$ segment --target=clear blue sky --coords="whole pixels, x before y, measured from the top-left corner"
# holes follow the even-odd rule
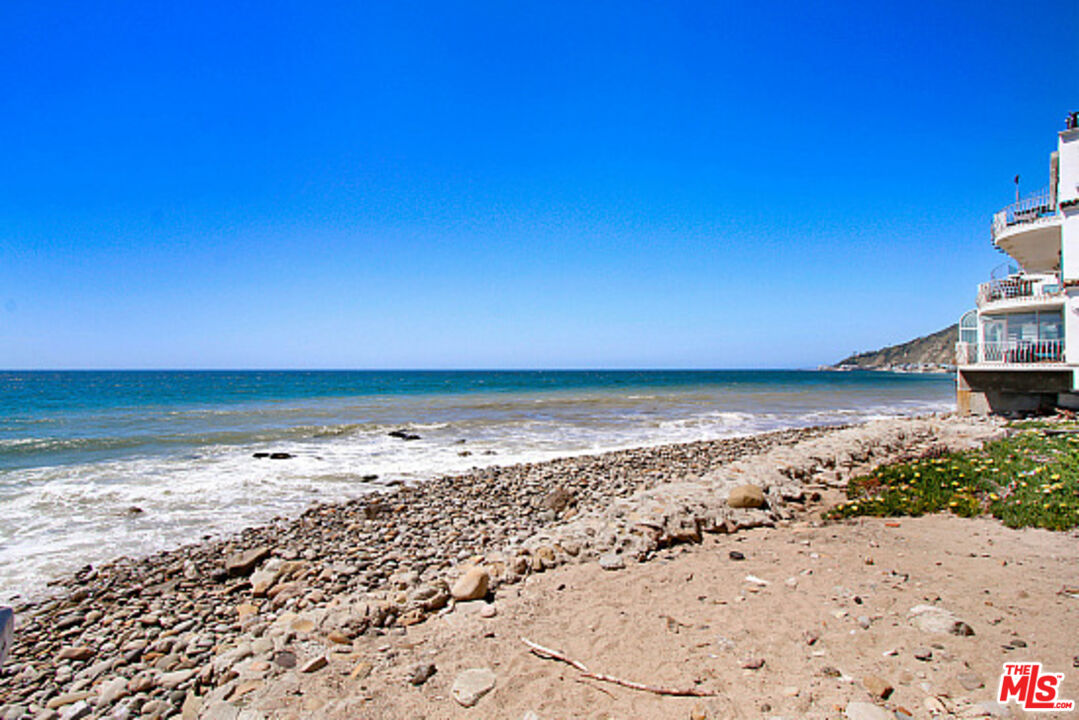
[[[988,242],[989,215],[1011,200],[1016,172],[1030,191],[1048,183],[1048,157],[1068,110],[1079,109],[1079,2],[691,3],[682,2],[294,3],[8,2],[0,13],[0,368],[804,367],[938,330],[972,305],[975,286],[1003,259]]]

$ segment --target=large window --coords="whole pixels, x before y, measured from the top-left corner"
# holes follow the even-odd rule
[[[983,360],[991,362],[1057,362],[1063,359],[1063,318],[1061,310],[1054,310],[983,316]]]

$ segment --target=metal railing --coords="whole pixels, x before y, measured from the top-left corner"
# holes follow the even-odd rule
[[[998,212],[994,215],[992,223],[992,235],[994,239],[1001,233],[1009,227],[1036,221],[1044,217],[1054,215],[1055,209],[1050,188],[1046,187],[1021,199]]]
[[[995,342],[984,342],[978,348],[978,357],[980,362],[987,363],[1018,364],[1053,363],[1064,362],[1065,340],[1008,340]]]
[[[1001,300],[1021,300],[1028,299],[1034,301],[1063,295],[1061,283],[1049,280],[1018,277],[993,280],[979,285],[977,303],[980,307],[986,303]]]

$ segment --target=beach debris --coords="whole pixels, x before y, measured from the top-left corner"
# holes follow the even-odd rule
[[[494,688],[497,679],[495,673],[490,668],[473,668],[464,671],[457,675],[451,689],[451,694],[455,701],[464,707],[473,707],[480,699]]]
[[[581,662],[570,658],[561,652],[543,646],[523,637],[519,638],[538,657],[560,661],[572,666],[580,672],[583,677],[619,685],[623,687],[664,695],[694,697],[711,697],[717,693],[690,688],[672,688],[650,685],[627,680],[601,673],[591,671]]]
[[[411,433],[405,430],[399,429],[387,433],[388,436],[407,441],[418,440],[422,438],[417,434]]]
[[[731,490],[727,501],[729,506],[733,508],[758,508],[764,505],[765,501],[763,490],[758,486],[749,484],[736,487]]]
[[[769,581],[765,580],[754,575],[750,574],[745,577],[745,581],[755,585],[762,586],[767,586],[770,584]]]
[[[479,599],[487,596],[490,578],[488,572],[480,567],[472,567],[459,577],[452,587],[450,592],[453,598],[458,601],[466,601]]]

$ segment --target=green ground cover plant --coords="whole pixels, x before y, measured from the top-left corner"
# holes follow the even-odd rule
[[[1026,422],[1013,425],[1014,436],[987,444],[981,449],[918,459],[877,469],[870,474],[853,478],[847,486],[847,500],[830,511],[832,519],[859,516],[913,516],[937,512],[948,512],[965,517],[990,514],[1012,528],[1031,527],[1064,530],[1079,526],[1079,427],[1074,424]]]

